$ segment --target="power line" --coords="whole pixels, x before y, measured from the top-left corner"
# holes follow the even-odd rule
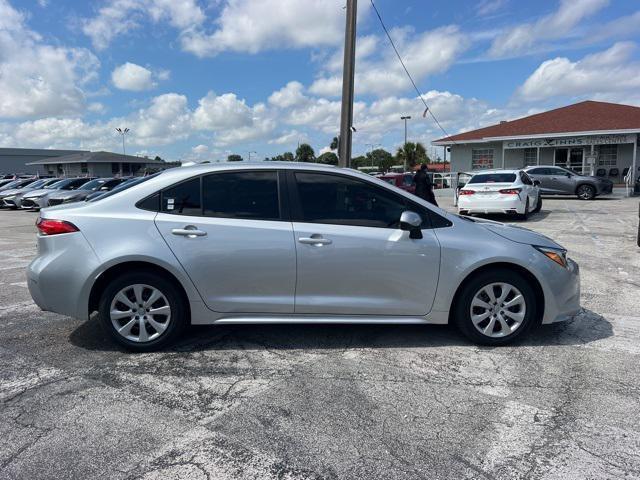
[[[370,0],[371,4],[390,43],[404,70],[425,107],[425,111],[423,117],[428,112],[438,126],[450,141],[455,144],[455,141],[451,140],[451,137],[443,127],[433,113],[424,99],[421,93],[406,66],[394,42],[389,33],[377,8],[372,0]]]

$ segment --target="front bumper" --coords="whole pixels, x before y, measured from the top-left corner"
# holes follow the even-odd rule
[[[23,198],[21,204],[21,208],[28,209],[36,209],[45,208],[47,205],[48,199],[46,195],[41,197],[31,197]]]
[[[612,183],[606,182],[608,183],[598,183],[596,186],[597,191],[596,194],[599,195],[611,194],[613,189],[613,183]]]
[[[544,280],[542,284],[545,301],[545,310],[542,323],[546,324],[569,320],[579,313],[581,309],[580,302],[580,274],[578,264],[572,260],[568,258],[568,265],[566,269],[551,261],[547,262],[542,273]]]

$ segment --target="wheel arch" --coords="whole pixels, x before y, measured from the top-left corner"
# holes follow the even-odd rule
[[[497,268],[501,268],[514,271],[521,275],[532,285],[536,299],[538,305],[542,307],[536,313],[536,323],[540,324],[544,316],[545,306],[545,298],[543,289],[541,284],[535,275],[531,271],[520,265],[514,263],[504,262],[495,262],[480,266],[467,274],[456,290],[452,298],[451,304],[449,308],[449,324],[453,323],[454,306],[457,302],[465,286],[476,276],[486,271],[493,270]]]
[[[141,271],[155,273],[170,281],[174,285],[181,296],[188,310],[187,313],[189,319],[190,315],[190,304],[189,297],[184,287],[177,277],[169,270],[157,264],[141,260],[128,260],[112,265],[100,274],[94,282],[91,288],[89,296],[87,316],[98,310],[100,296],[106,286],[114,279],[120,275],[134,271],[141,272]]]
[[[593,183],[584,180],[579,182],[576,186],[574,190],[574,194],[577,195],[578,193],[579,188],[585,185],[589,186],[590,187],[594,190],[594,197],[597,193],[597,188]]]

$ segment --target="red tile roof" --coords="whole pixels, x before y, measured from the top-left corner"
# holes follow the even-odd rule
[[[598,131],[640,129],[640,107],[603,102],[591,101],[584,101],[578,103],[537,114],[475,130],[439,139],[433,143],[442,142],[474,140],[481,140],[485,138],[536,135],[551,133],[587,132]]]

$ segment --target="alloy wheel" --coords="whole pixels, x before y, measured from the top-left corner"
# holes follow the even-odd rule
[[[505,337],[513,333],[521,326],[526,314],[526,301],[521,292],[514,286],[508,283],[501,282],[489,284],[479,289],[475,294],[471,303],[470,314],[473,325],[483,335],[493,338]]]
[[[593,198],[594,196],[593,188],[587,185],[582,185],[578,190],[578,197],[583,200],[589,200]]]
[[[143,343],[155,340],[166,331],[171,321],[171,310],[169,302],[163,293],[155,287],[143,284],[134,284],[121,289],[114,297],[111,303],[109,312],[111,322],[116,332],[123,337],[134,342]]]

